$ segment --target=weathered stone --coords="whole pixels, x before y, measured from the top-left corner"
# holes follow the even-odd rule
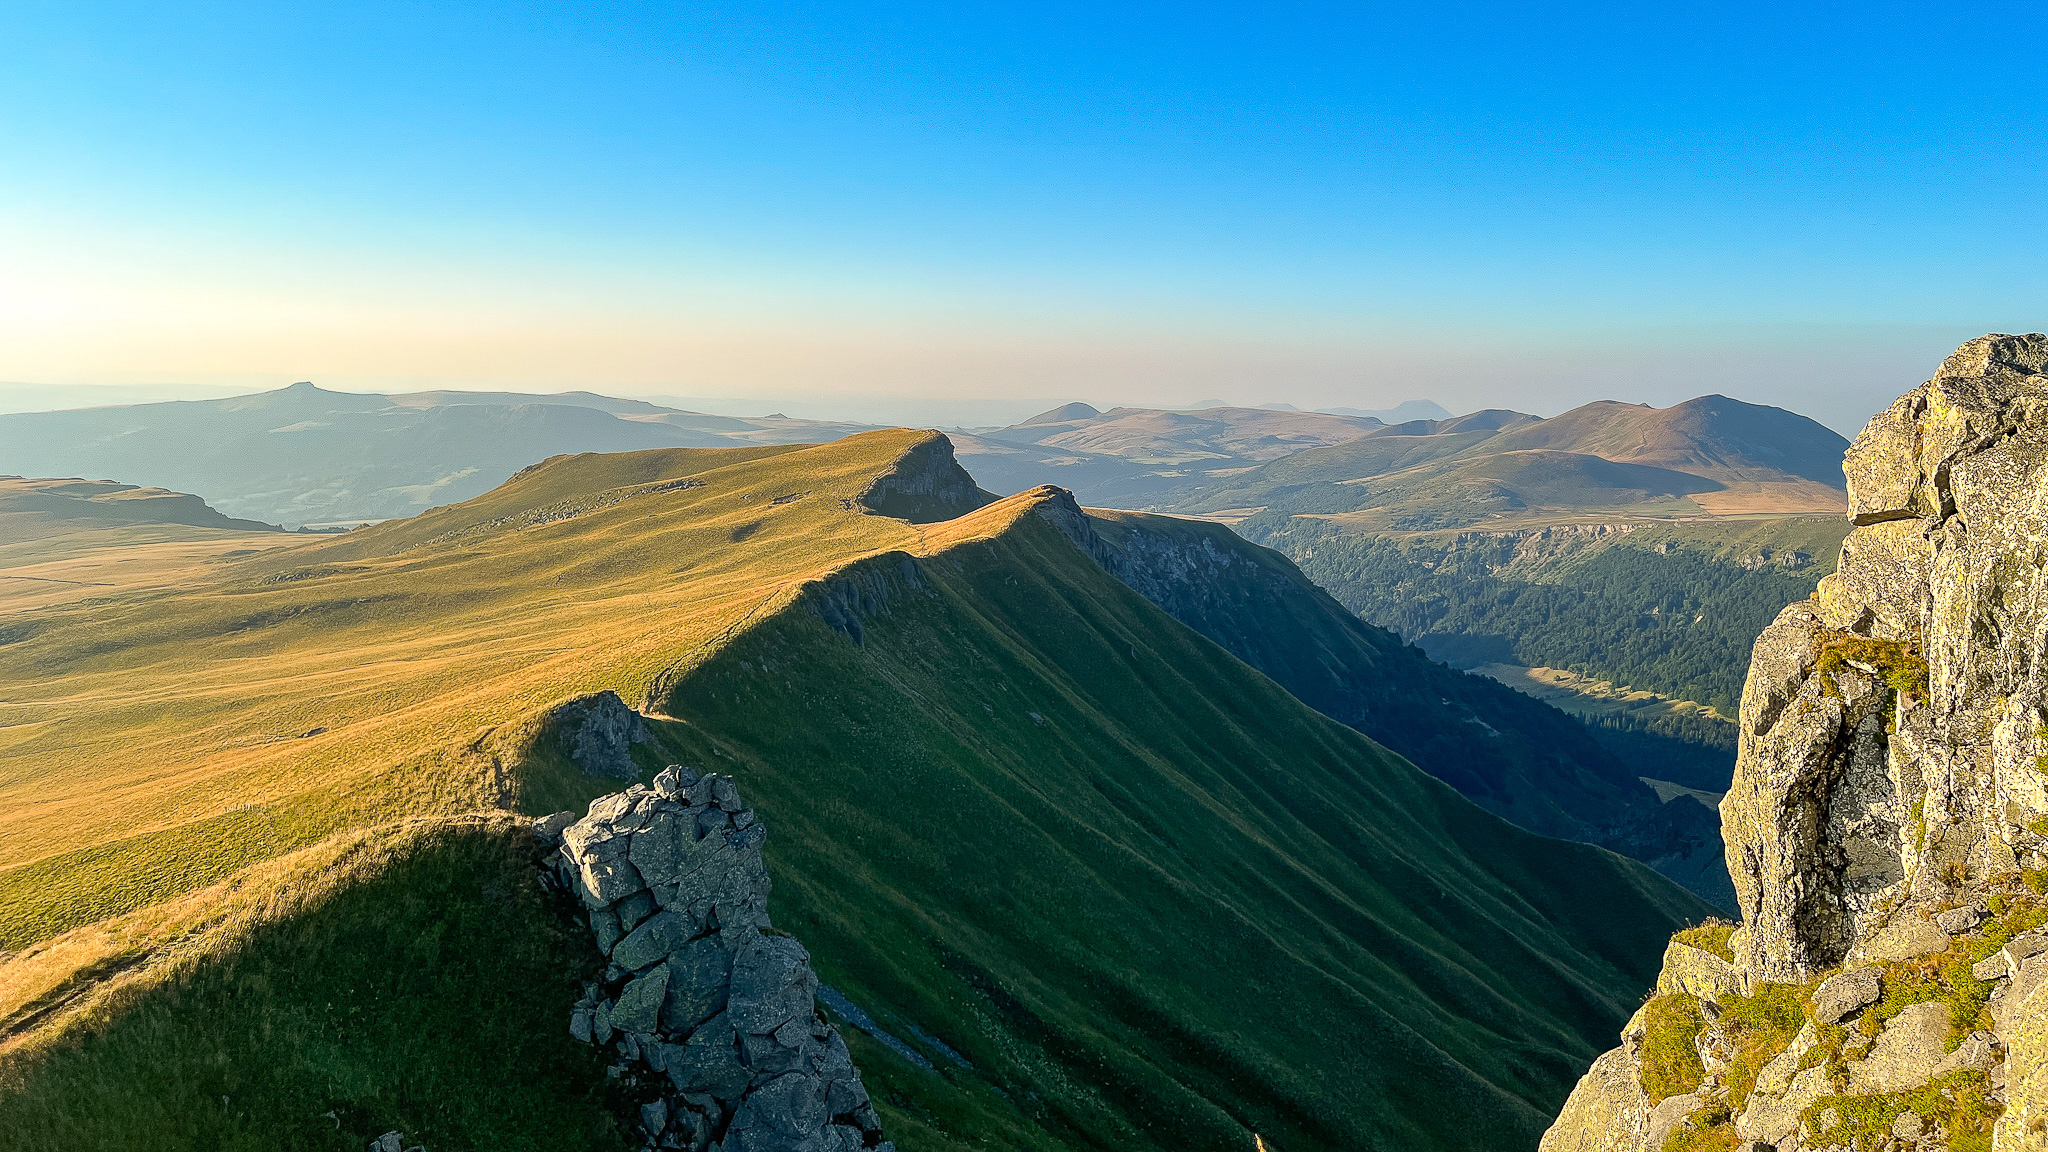
[[[657,1139],[668,1126],[668,1106],[664,1100],[658,1099],[640,1106],[641,1129],[651,1139]]]
[[[643,975],[631,980],[623,990],[612,1008],[612,1023],[615,1028],[633,1033],[652,1033],[657,1030],[670,979],[669,968],[665,965],[657,964]]]
[[[703,1092],[714,1096],[722,1101],[739,1099],[751,1079],[751,1073],[740,1062],[736,1034],[728,1020],[722,1015],[707,1022],[692,1033],[679,1052],[672,1050],[668,1054],[666,1071],[677,1090],[684,1093]]]
[[[1908,519],[1857,527],[1844,542],[1837,571],[1823,579],[1816,595],[1821,623],[1832,630],[1869,633],[1893,641],[1918,641],[1921,623],[1932,603],[1930,578],[1936,551],[1922,520]]]
[[[2016,974],[2029,959],[2048,951],[2048,933],[2034,932],[2017,936],[1984,960],[1973,966],[1973,973],[1978,979],[1989,980],[2002,979]]]
[[[732,954],[715,938],[704,938],[689,943],[672,954],[668,965],[671,975],[663,1018],[664,1029],[675,1034],[685,1034],[726,1007],[732,967]]]
[[[1851,957],[1858,963],[1878,963],[1907,960],[1946,950],[1949,945],[1949,935],[1930,919],[1908,912],[1895,918],[1851,949]]]
[[[1823,1025],[1831,1025],[1879,999],[1882,993],[1882,970],[1877,968],[1861,968],[1843,972],[1824,981],[1815,992],[1812,999],[1814,1020]]]
[[[1947,1055],[1946,1045],[1949,1029],[1949,1012],[1946,1003],[1928,1002],[1909,1006],[1887,1023],[1866,1058],[1848,1063],[1849,1095],[1864,1095],[1905,1091],[1926,1084]]]
[[[669,954],[689,941],[694,934],[695,926],[689,918],[668,908],[651,917],[623,939],[611,952],[612,961],[627,970],[636,971],[661,961]]]
[[[1616,1048],[1599,1057],[1574,1088],[1561,1113],[1542,1138],[1539,1152],[1661,1152],[1648,1146],[1650,1102],[1642,1088],[1640,1069],[1630,1048]]]
[[[593,907],[603,907],[626,897],[647,886],[627,858],[628,840],[602,821],[592,806],[594,812],[564,830],[564,851],[569,853],[584,900]]]
[[[599,951],[609,955],[625,934],[617,913],[610,907],[601,907],[588,912],[588,920]]]
[[[1794,1070],[1780,1091],[1755,1091],[1746,1103],[1746,1107],[1736,1118],[1737,1138],[1760,1141],[1772,1145],[1786,1145],[1798,1130],[1804,1110],[1831,1092],[1824,1067]]]
[[[1994,1034],[1988,1031],[1977,1031],[1966,1037],[1956,1050],[1936,1065],[1930,1076],[1937,1077],[1964,1070],[1989,1071],[1998,1065],[2002,1059],[2001,1045]]]
[[[547,844],[558,846],[562,840],[563,833],[577,818],[573,812],[563,811],[534,819],[532,827],[536,838]]]
[[[2006,1108],[1994,1126],[1994,1152],[2048,1152],[2048,980],[2042,980],[2025,992],[2000,1028],[2007,1050]],[[2034,962],[2048,967],[2048,962],[2038,961]]]
[[[1709,1003],[1716,1003],[1728,996],[1741,994],[1743,987],[1742,978],[1730,963],[1709,952],[1673,941],[1667,946],[1656,988],[1658,996],[1682,992]]]
[[[644,890],[635,893],[613,905],[611,910],[617,917],[622,934],[631,931],[647,919],[658,907],[652,891]]]
[[[672,764],[665,767],[653,780],[652,790],[666,800],[681,802],[688,788],[697,782],[699,775],[694,769],[682,765]]]
[[[1940,930],[1952,936],[1966,933],[1977,927],[1984,920],[1984,912],[1980,909],[1970,906],[1962,906],[1938,913],[1932,919]]]
[[[2016,1013],[2025,1006],[2033,1002],[2033,992],[2048,982],[2048,954],[2031,957],[2011,969],[2010,984],[1995,991],[1990,1006],[1991,1012],[2001,1032],[2012,1031],[2019,1023]]]
[[[726,1152],[879,1152],[890,1148],[841,1036],[816,1009],[817,980],[802,945],[785,934],[766,934],[769,882],[759,847],[767,829],[744,807],[730,777],[704,776],[671,765],[650,789],[637,785],[593,802],[586,817],[565,828],[561,851],[564,868],[590,909],[594,935],[610,952],[604,983],[620,989],[614,1000],[593,984],[571,1014],[572,1034],[603,1045],[618,1034],[616,1077],[639,1066],[664,1076],[673,1090],[642,1111],[642,1126],[651,1144],[705,1152],[719,1132]]]
[[[1765,1065],[1758,1075],[1754,1091],[1766,1094],[1782,1095],[1789,1091],[1805,1056],[1817,1043],[1818,1035],[1811,1021],[1803,1025],[1788,1048]]]
[[[734,957],[728,1013],[739,1030],[757,1034],[771,1033],[793,1019],[808,1020],[815,1011],[816,978],[810,967],[808,954],[793,937],[758,935]]]
[[[735,1114],[729,1130],[728,1145],[737,1152],[789,1147],[815,1137],[826,1127],[830,1117],[825,1104],[825,1085],[815,1078],[797,1074],[785,1074],[777,1077],[751,1091]]]
[[[569,759],[587,774],[633,780],[641,774],[631,755],[632,746],[652,739],[643,718],[625,704],[615,691],[608,690],[569,701],[557,707],[549,718],[549,724],[556,732]]]
[[[1705,1105],[1706,1101],[1699,1093],[1689,1093],[1667,1098],[1651,1109],[1648,1119],[1648,1137],[1645,1148],[1661,1151],[1668,1143],[1672,1132],[1695,1112]]]

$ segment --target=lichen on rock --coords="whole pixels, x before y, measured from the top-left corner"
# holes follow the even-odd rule
[[[771,884],[760,850],[768,829],[742,802],[733,778],[671,765],[656,777],[652,788],[637,784],[592,802],[585,817],[571,821],[564,813],[535,822],[536,834],[561,841],[551,866],[553,882],[579,899],[608,965],[601,981],[588,986],[568,1024],[573,1037],[614,1050],[613,1074],[643,1099],[636,1119],[649,1148],[731,1152],[893,1152],[840,1034],[816,1007],[818,980],[799,941],[772,928],[765,905]]]
[[[1542,1144],[1546,1152],[1598,1147],[1627,1152],[1710,1146],[1809,1152],[2048,1150],[2048,1032],[2048,737],[2048,336],[1988,336],[1962,346],[1929,380],[1873,419],[1844,458],[1853,523],[1837,569],[1808,601],[1790,606],[1757,639],[1743,699],[1736,778],[1722,805],[1723,835],[1744,921],[1726,940],[1734,958],[1725,977],[1699,948],[1673,943],[1657,992],[1698,1002],[1699,1082],[1672,1082],[1678,1036],[1656,1035],[1645,1053],[1643,1015],[1582,1081]],[[1796,1002],[1806,1021],[1777,1012],[1768,1027],[1730,1027],[1747,1004]]]

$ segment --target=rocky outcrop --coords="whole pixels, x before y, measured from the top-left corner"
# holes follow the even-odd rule
[[[1837,569],[1807,602],[1788,607],[1757,640],[1741,709],[1741,749],[1733,786],[1722,803],[1723,832],[1744,921],[1725,940],[1734,987],[1661,987],[1645,1012],[1666,1030],[1630,1040],[1594,1066],[1543,1143],[1546,1150],[1600,1146],[1630,1152],[1706,1146],[1799,1149],[2048,1149],[2048,1032],[2048,642],[2048,336],[1988,336],[1962,346],[1931,379],[1873,419],[1845,456],[1853,524]],[[1634,1120],[1635,1093],[1688,1115],[1664,1138]]]
[[[892,1152],[842,1038],[816,1007],[818,980],[800,942],[771,927],[765,903],[771,885],[760,850],[768,830],[742,802],[732,778],[671,765],[653,781],[594,801],[582,820],[564,812],[536,823],[537,834],[561,840],[553,862],[555,882],[579,898],[608,968],[576,1006],[568,1027],[577,1039],[612,1050],[614,1077],[640,1100],[638,1126],[649,1148],[728,1152]]]
[[[609,689],[574,699],[555,707],[547,723],[558,739],[563,753],[587,775],[636,780],[642,772],[631,756],[632,746],[652,739],[642,716],[624,703],[615,691]]]
[[[970,474],[957,463],[952,442],[936,431],[914,446],[852,500],[854,504],[868,512],[922,523],[950,520],[990,503],[995,498],[980,489]]]

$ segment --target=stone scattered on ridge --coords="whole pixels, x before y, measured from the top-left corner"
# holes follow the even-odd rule
[[[760,851],[767,829],[744,807],[732,778],[671,765],[654,780],[593,801],[586,816],[564,826],[557,816],[536,821],[536,834],[561,839],[551,875],[586,907],[595,940],[611,961],[604,982],[590,986],[572,1014],[568,1030],[580,1041],[611,1045],[618,1055],[613,1074],[642,1099],[637,1118],[648,1149],[739,1152],[893,1152],[841,1036],[817,1009],[818,980],[801,943],[771,927],[765,904],[771,884]]]
[[[1860,968],[1845,971],[1824,981],[1812,996],[1813,1018],[1820,1025],[1833,1025],[1852,1013],[1876,1002],[1880,997],[1883,985],[1881,968]]]

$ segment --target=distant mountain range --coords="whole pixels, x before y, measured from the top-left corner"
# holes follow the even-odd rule
[[[1381,412],[1219,407],[1191,411],[1066,404],[1012,426],[953,433],[960,460],[986,489],[1003,495],[1053,482],[1093,505],[1243,518],[1262,511],[1347,517],[1365,526],[1419,529],[1594,508],[1660,515],[1807,513],[1841,508],[1840,437],[1812,420],[1781,410],[1710,395],[1665,409],[1600,401],[1549,419],[1503,410],[1400,420],[1385,419],[1444,410],[1425,400]],[[576,452],[826,442],[866,428],[856,423],[712,415],[590,393],[430,392],[390,395],[335,392],[304,383],[270,392],[213,400],[0,415],[0,470],[26,476],[101,479],[195,493],[227,515],[289,526],[357,523],[399,517],[476,496],[541,458]]]
[[[1839,458],[1847,442],[1836,433],[1794,412],[1708,395],[1664,409],[1602,401],[1547,419],[1497,409],[1444,421],[1419,421],[1376,428],[1349,442],[1294,454],[1229,478],[1163,495],[1160,503],[1180,511],[1251,514],[1263,511],[1348,517],[1362,527],[1419,531],[1596,509],[1655,516],[1834,513],[1846,507]]]
[[[1839,460],[1846,443],[1838,434],[1794,412],[1708,395],[1663,409],[1603,400],[1548,419],[1504,409],[1389,423],[1372,416],[1231,407],[1188,412],[1068,404],[1014,426],[956,438],[963,462],[987,488],[1001,492],[1055,482],[1092,504],[1242,518],[1261,512],[1347,516],[1363,527],[1417,530],[1595,509],[1661,516],[1833,513],[1845,506]]]
[[[1163,494],[1186,487],[1212,484],[1298,452],[1345,443],[1385,425],[1374,417],[1272,409],[1219,407],[1189,411],[1131,408],[1099,409],[1073,402],[1007,428],[953,437],[962,462],[985,488],[1000,493],[1018,492],[1046,482],[1068,488],[1086,503],[1117,507],[1154,508]]]
[[[0,537],[9,541],[32,538],[81,527],[104,527],[142,525],[172,525],[257,532],[276,531],[275,525],[233,518],[216,511],[195,495],[108,481],[34,479],[0,475]]]
[[[223,399],[0,415],[0,470],[31,476],[107,479],[196,493],[226,514],[290,526],[371,521],[405,516],[482,494],[528,465],[550,456],[576,452],[819,442],[836,439],[861,426],[775,417],[744,419],[689,412],[584,392],[551,395],[441,391],[388,395],[333,392],[303,382],[275,391]]]

